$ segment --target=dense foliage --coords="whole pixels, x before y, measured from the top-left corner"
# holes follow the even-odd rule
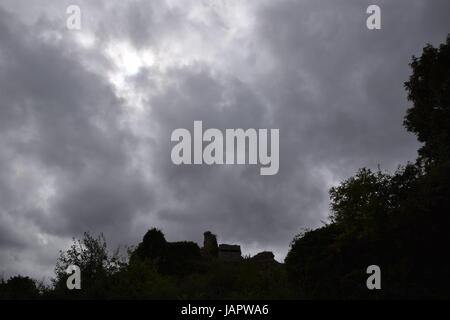
[[[450,298],[450,264],[447,254],[450,241],[450,60],[450,37],[438,49],[428,45],[419,59],[414,57],[411,65],[413,72],[405,86],[413,105],[407,112],[405,119],[406,128],[416,134],[423,145],[419,151],[419,157],[416,163],[401,167],[392,175],[363,169],[337,187],[331,189],[331,223],[317,230],[306,232],[294,240],[286,261],[291,279],[296,283],[297,292],[306,298]],[[369,291],[366,287],[366,267],[373,264],[380,266],[382,273],[382,290]]]

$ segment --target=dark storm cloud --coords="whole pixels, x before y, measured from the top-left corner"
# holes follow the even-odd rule
[[[401,126],[403,116],[408,105],[402,85],[409,75],[408,63],[412,54],[418,53],[427,41],[437,43],[445,38],[447,31],[439,18],[438,28],[433,22],[433,12],[449,6],[446,2],[432,2],[433,9],[422,11],[426,5],[423,1],[399,2],[377,1],[382,8],[383,29],[374,33],[364,28],[366,16],[361,14],[369,4],[358,1],[333,1],[308,2],[290,1],[280,5],[272,5],[263,9],[259,35],[277,62],[270,79],[275,88],[269,95],[278,110],[276,114],[289,130],[293,130],[305,137],[307,153],[315,155],[319,161],[333,162],[341,165],[341,161],[356,161],[348,167],[367,165],[373,167],[377,162],[390,169],[402,160],[414,157],[415,140]],[[423,21],[418,27],[416,21]]]
[[[314,184],[310,182],[313,178],[307,174],[303,164],[298,162],[296,169],[284,165],[288,162],[283,160],[279,174],[272,177],[261,177],[256,166],[215,167],[193,166],[174,166],[169,159],[171,144],[161,143],[162,150],[155,153],[166,157],[156,156],[154,165],[158,167],[170,195],[170,201],[175,202],[171,209],[163,208],[159,213],[159,218],[170,223],[183,224],[185,229],[180,237],[186,236],[200,240],[201,230],[212,230],[217,232],[222,238],[237,242],[248,243],[255,241],[262,245],[272,245],[287,240],[279,235],[292,231],[292,223],[299,225],[298,216],[304,224],[310,224],[314,221],[306,215],[299,214],[302,210],[310,212],[317,208],[317,194],[321,194]],[[175,128],[187,128],[192,130],[193,120],[202,120],[205,128],[218,128],[222,130],[230,127],[243,128],[271,128],[272,124],[264,101],[247,85],[232,77],[213,78],[206,65],[171,71],[170,75],[176,83],[152,101],[153,117],[161,128],[160,140],[168,139]],[[290,150],[281,150],[282,157],[287,158],[291,156]],[[293,173],[299,180],[295,181],[291,177]],[[178,206],[178,201],[184,205]]]
[[[2,90],[1,109],[1,140],[2,155],[0,163],[2,167],[2,204],[1,211],[7,232],[2,232],[1,242],[3,247],[8,244],[27,243],[31,248],[35,239],[26,227],[30,225],[41,232],[63,237],[79,236],[85,231],[117,233],[116,241],[129,240],[128,229],[134,216],[151,205],[152,191],[138,172],[130,166],[129,156],[136,141],[129,133],[120,128],[119,120],[122,115],[121,100],[117,98],[111,86],[102,78],[84,68],[76,51],[61,45],[42,41],[33,29],[27,29],[6,12],[1,9],[0,36],[1,45],[0,56],[0,83]],[[49,200],[44,200],[39,194],[50,188]],[[16,222],[24,218],[29,224]],[[39,203],[47,201],[47,206],[43,207]]]
[[[403,85],[409,74],[408,64],[412,54],[418,53],[426,42],[443,40],[447,32],[440,17],[437,26],[432,23],[433,12],[449,5],[443,2],[431,4],[435,8],[423,11],[424,3],[419,1],[398,3],[377,2],[383,9],[383,29],[377,33],[365,28],[365,10],[368,4],[355,1],[327,2],[311,2],[289,1],[281,3],[271,3],[258,10],[257,23],[254,35],[260,51],[267,50],[273,65],[267,75],[246,83],[236,83],[232,77],[223,83],[205,73],[194,72],[189,67],[175,75],[177,86],[159,96],[153,106],[158,110],[153,113],[160,125],[167,128],[160,138],[169,137],[170,131],[178,127],[191,128],[193,120],[201,120],[209,127],[275,127],[281,130],[281,166],[279,175],[270,178],[257,176],[251,168],[231,169],[175,167],[166,160],[162,161],[162,172],[175,201],[182,201],[186,206],[160,212],[161,218],[185,224],[188,234],[197,232],[200,226],[219,229],[229,239],[246,243],[256,240],[261,245],[285,245],[301,227],[317,226],[326,216],[325,205],[329,183],[349,176],[358,168],[364,166],[392,170],[406,161],[415,159],[417,144],[413,136],[407,133],[401,125],[407,106]],[[224,95],[232,98],[228,104],[222,100]],[[169,154],[170,150],[165,144],[162,154]],[[414,25],[414,21],[423,21],[423,26]],[[233,85],[239,88],[239,92],[233,91]],[[413,24],[413,32],[407,32]]]
[[[203,231],[210,230],[219,235],[219,241],[241,243],[244,253],[266,249],[276,251],[278,260],[283,258],[294,235],[303,229],[319,226],[328,216],[328,188],[365,166],[393,170],[400,164],[416,158],[416,139],[401,126],[408,104],[403,86],[409,75],[408,61],[428,42],[435,44],[443,41],[450,28],[446,13],[450,7],[449,1],[267,1],[243,2],[230,0],[223,2],[188,1],[169,3],[163,1],[103,2],[80,1],[86,29],[95,35],[96,41],[92,48],[76,42],[76,35],[64,30],[64,1],[56,7],[31,5],[7,1],[5,6],[11,13],[0,10],[0,180],[0,268],[8,273],[32,271],[25,264],[39,264],[39,272],[50,268],[58,249],[63,249],[68,239],[85,231],[104,232],[112,243],[136,244],[149,227],[161,227],[169,240],[200,240]],[[280,172],[274,176],[260,176],[258,166],[174,166],[170,160],[170,133],[177,128],[192,129],[194,120],[202,120],[205,128],[280,128]],[[382,9],[382,30],[370,31],[365,27],[366,9],[369,4],[379,4]],[[134,52],[151,51],[155,64],[133,67]],[[108,58],[109,45],[124,44],[128,62]]]

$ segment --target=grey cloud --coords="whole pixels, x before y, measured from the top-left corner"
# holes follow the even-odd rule
[[[4,11],[0,11],[1,18],[0,81],[3,92],[1,102],[2,136],[0,141],[2,150],[8,156],[2,157],[2,188],[10,195],[2,197],[1,213],[14,225],[4,225],[11,230],[2,233],[1,243],[4,248],[16,244],[29,247],[33,246],[34,236],[26,232],[38,232],[63,239],[81,235],[84,231],[103,232],[116,235],[114,242],[130,241],[129,228],[134,216],[150,208],[152,201],[152,192],[141,174],[131,167],[130,160],[136,139],[128,130],[121,128],[120,121],[124,116],[123,101],[117,97],[112,87],[100,76],[85,69],[76,50],[40,39],[35,29],[27,28]],[[51,188],[44,209],[41,204],[46,188]],[[24,177],[20,170],[26,170],[29,176]],[[27,223],[17,224],[21,219]],[[22,240],[16,240],[18,234]]]
[[[51,1],[43,2],[43,7],[8,1],[4,5],[12,14],[0,10],[0,133],[0,217],[2,222],[0,242],[1,269],[10,273],[29,262],[38,264],[40,271],[50,267],[53,256],[43,252],[63,247],[68,239],[85,231],[104,232],[112,243],[136,244],[147,229],[154,225],[163,229],[170,241],[190,239],[201,242],[202,231],[209,230],[219,234],[219,241],[241,243],[245,252],[267,249],[275,251],[278,259],[283,259],[292,238],[304,228],[319,226],[328,214],[328,188],[364,166],[392,170],[416,156],[417,142],[401,125],[408,104],[403,86],[409,74],[408,60],[428,42],[436,44],[444,40],[450,28],[447,16],[449,1],[329,1],[268,1],[242,2],[250,16],[248,30],[242,31],[236,25],[241,17],[233,15],[232,2],[206,8],[205,19],[194,19],[191,6],[202,6],[198,1],[172,7],[163,1],[136,1],[131,3],[80,1],[88,30],[94,33],[98,41],[94,49],[81,48],[62,27],[65,1],[50,9]],[[257,166],[174,166],[170,160],[170,133],[177,128],[192,128],[193,120],[202,120],[205,128],[280,128],[280,172],[272,177],[260,177]],[[128,41],[136,50],[149,49],[157,55],[155,65],[141,67],[137,74],[127,75],[124,80],[131,91],[142,99],[141,111],[130,109],[130,102],[109,81],[107,74],[116,67],[101,52],[111,41]],[[379,32],[365,29],[366,7],[373,2],[382,7],[383,28]],[[190,61],[184,63],[183,54],[172,56],[166,46],[178,44]],[[64,36],[58,41],[47,41],[41,35],[55,30]],[[162,67],[158,63],[170,57],[169,66]],[[28,232],[31,236],[22,240],[20,232]],[[43,194],[50,198],[45,204],[42,200]],[[227,10],[227,16],[221,16],[221,10]]]

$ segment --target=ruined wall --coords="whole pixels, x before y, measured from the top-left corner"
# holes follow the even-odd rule
[[[219,260],[226,261],[238,261],[242,259],[241,253],[241,249],[239,245],[220,244],[218,254]]]

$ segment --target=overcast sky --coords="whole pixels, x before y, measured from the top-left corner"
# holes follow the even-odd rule
[[[363,1],[359,0],[283,1],[264,0],[70,1],[38,1],[0,0],[0,276],[8,277],[18,273],[40,279],[51,276],[59,250],[68,248],[72,237],[79,237],[85,232],[104,233],[111,248],[121,245],[136,245],[148,229],[154,226],[163,230],[168,241],[191,240],[202,244],[203,231],[210,230],[218,235],[219,243],[240,243],[244,255],[271,249],[282,262],[294,236],[306,228],[320,227],[329,215],[329,188],[352,175],[361,167],[394,171],[398,165],[415,159],[418,143],[401,125],[408,103],[403,86],[410,73],[409,64],[412,55],[419,55],[425,43],[440,44],[450,31],[450,2],[446,0]],[[204,128],[280,128],[280,170],[276,176],[260,176],[258,166],[175,166],[171,161],[171,132],[178,127],[192,130],[194,120],[202,120]],[[368,30],[366,26],[368,4],[378,4],[382,11],[382,30]],[[81,31],[68,30],[66,9],[71,3],[81,7]]]

